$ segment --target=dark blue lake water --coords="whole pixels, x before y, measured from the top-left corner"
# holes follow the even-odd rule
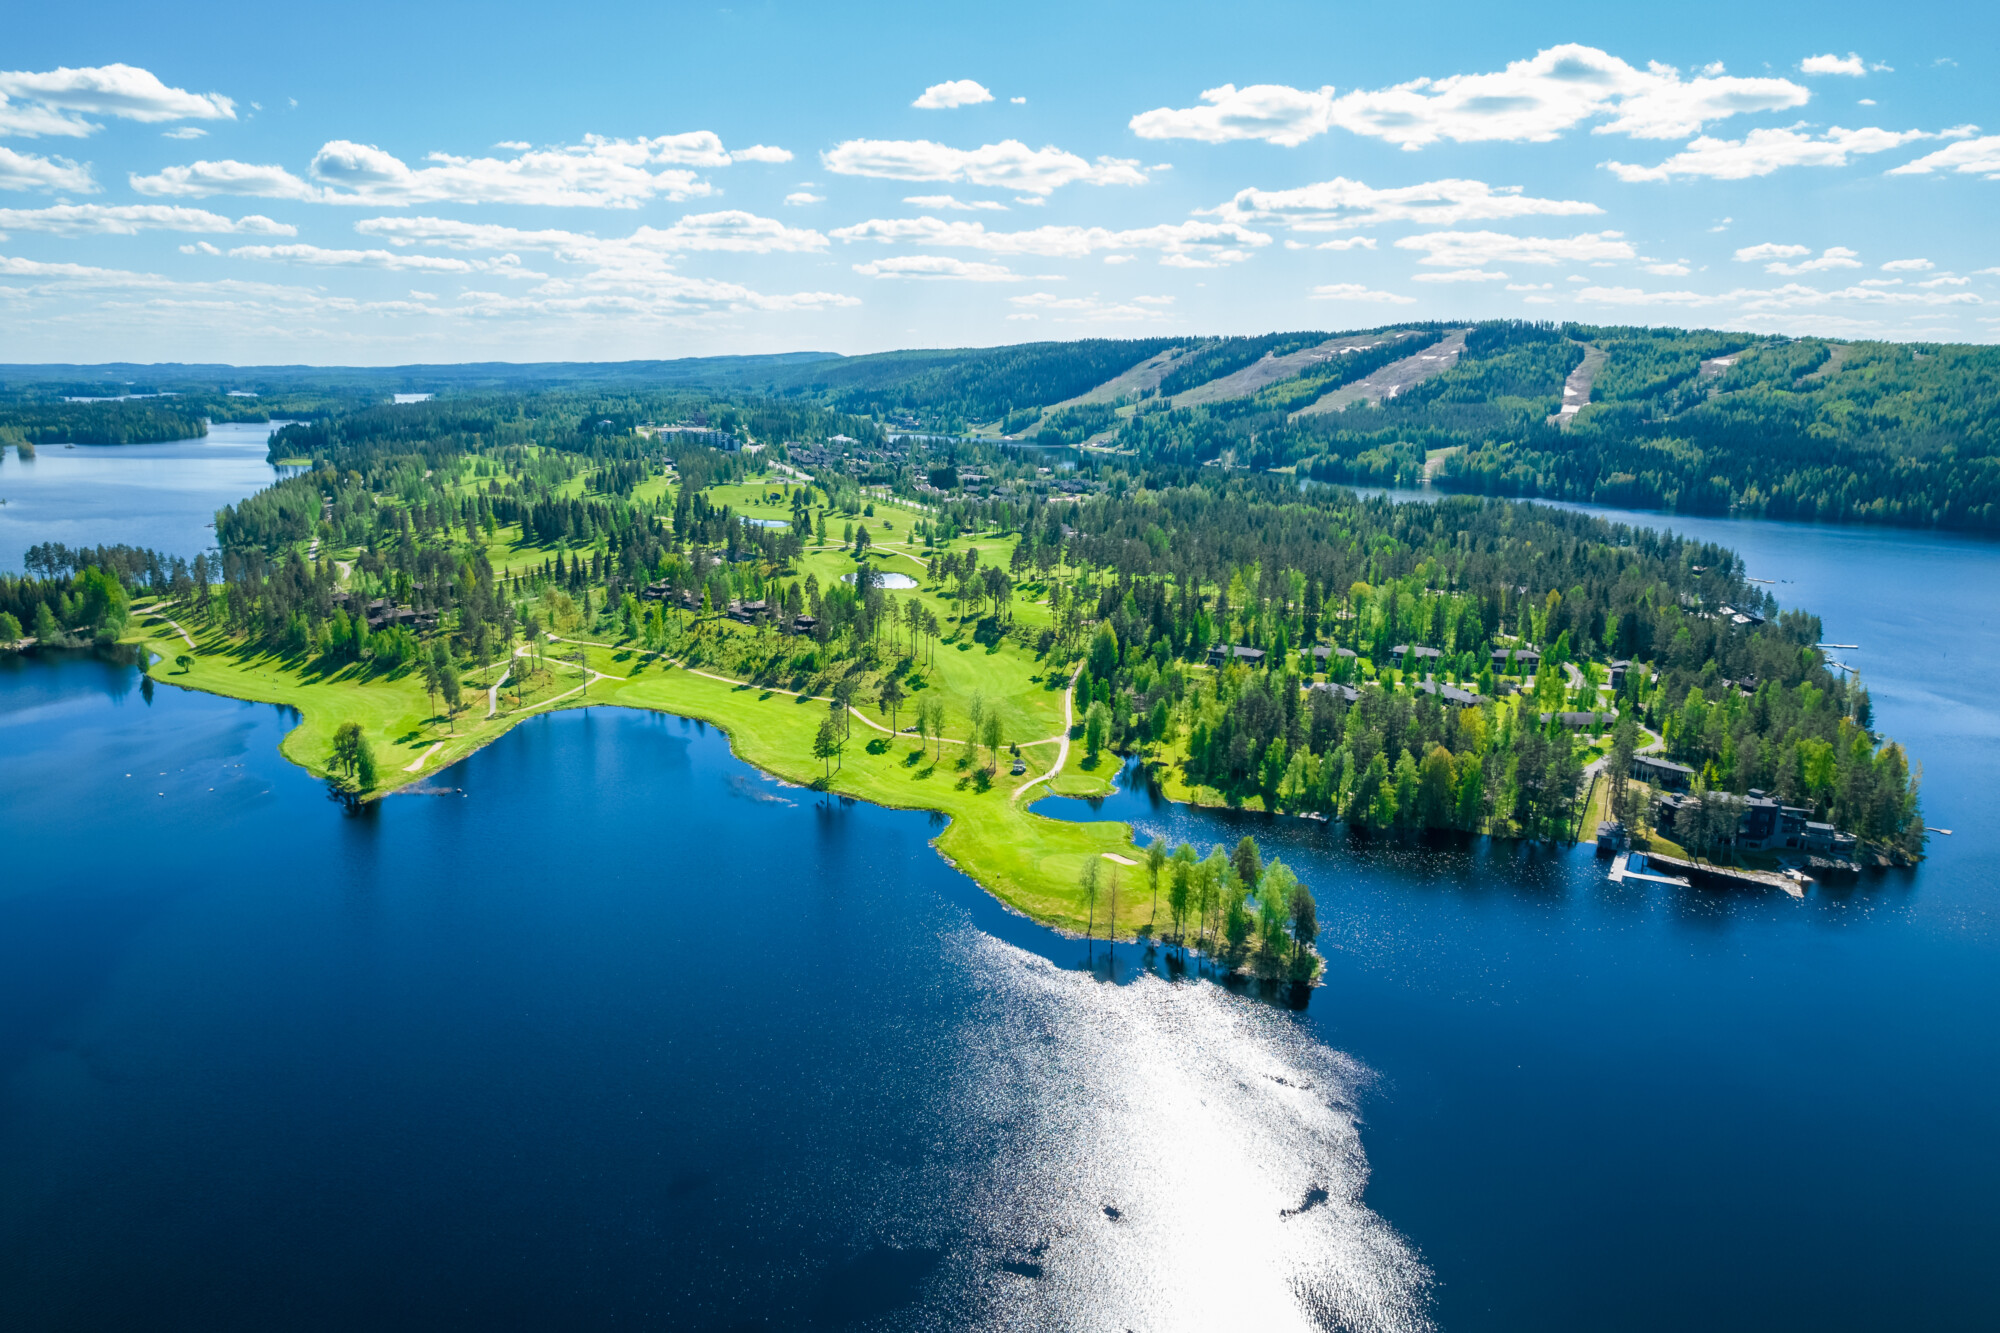
[[[2000,547],[1899,533],[1726,523],[1722,531],[1787,600],[1814,606],[1875,690],[1881,724],[1925,763],[1929,822],[1954,829],[1923,868],[1792,899],[1610,887],[1588,850],[1371,848],[1318,825],[1165,806],[1134,785],[1102,804],[1045,800],[1038,809],[1212,842],[1254,831],[1319,893],[1329,976],[1303,1013],[1116,962],[1010,916],[935,857],[929,816],[822,800],[757,776],[700,725],[606,708],[542,719],[367,816],[350,819],[275,753],[288,719],[274,709],[139,685],[132,669],[87,660],[0,663],[0,1324],[10,1328],[1180,1328],[1990,1328],[2000,1179],[2000,929],[1993,872],[1997,718],[1978,690],[1995,643]]]

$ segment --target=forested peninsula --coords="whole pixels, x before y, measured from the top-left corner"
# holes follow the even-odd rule
[[[655,709],[719,724],[743,757],[781,778],[829,792],[950,815],[938,848],[1006,903],[1068,930],[1161,938],[1266,976],[1311,976],[1311,889],[1251,855],[1135,847],[1124,824],[1057,822],[1027,810],[1043,793],[1101,793],[1128,757],[1180,798],[1329,821],[1353,838],[1573,840],[1614,819],[1652,847],[1755,866],[1735,835],[1746,798],[1777,799],[1844,837],[1861,864],[1920,857],[1925,837],[1912,763],[1875,730],[1866,687],[1829,667],[1813,615],[1777,606],[1728,550],[1538,505],[1470,495],[1402,505],[1276,472],[1114,444],[1183,408],[1122,418],[1106,446],[1026,450],[1002,439],[919,431],[909,406],[811,395],[569,387],[361,405],[284,427],[270,447],[301,470],[216,516],[217,553],[37,547],[24,577],[0,579],[0,641],[141,643],[158,680],[299,709],[284,751],[353,808],[422,780],[539,712],[601,703]],[[929,393],[1018,412],[994,387],[1021,375],[1057,393],[1142,354],[1163,373],[1178,358],[1141,344],[1063,380],[1022,352],[982,384],[930,369]],[[1380,341],[1355,363],[1295,361],[1323,382],[1365,383],[1404,365]],[[1551,331],[1515,327],[1493,344],[1561,368],[1569,358]],[[1236,376],[1299,350],[1296,338],[1218,358],[1213,369]],[[1397,350],[1475,343],[1453,330],[1395,331]]]

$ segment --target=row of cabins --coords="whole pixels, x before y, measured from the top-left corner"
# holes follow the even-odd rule
[[[1536,649],[1524,646],[1491,650],[1491,662],[1495,674],[1529,676],[1539,671],[1543,655]],[[1208,665],[1220,666],[1232,659],[1253,665],[1260,665],[1266,656],[1265,650],[1240,645],[1234,646],[1216,645],[1209,648]],[[1437,662],[1446,656],[1441,649],[1424,645],[1397,644],[1389,650],[1392,656],[1410,663]],[[1308,650],[1316,670],[1324,670],[1333,659],[1355,659],[1357,655],[1353,649],[1318,644]],[[1632,662],[1621,659],[1609,663],[1609,683],[1614,692],[1622,690]]]
[[[770,623],[779,613],[766,599],[730,599],[723,612],[729,619],[752,626]],[[685,590],[675,593],[670,584],[663,580],[647,584],[641,593],[642,599],[656,601],[675,600],[683,610],[698,611],[700,602],[692,591]],[[794,634],[811,634],[817,627],[817,617],[801,614],[793,617],[789,623],[780,626],[783,632]]]
[[[413,607],[401,606],[386,598],[365,601],[355,594],[343,592],[335,595],[333,602],[351,615],[365,620],[370,632],[378,632],[384,629],[394,627],[425,631],[436,629],[440,621],[440,613],[435,610],[422,610]]]

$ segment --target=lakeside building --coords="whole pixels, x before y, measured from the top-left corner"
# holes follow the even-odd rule
[[[1628,774],[1631,779],[1643,782],[1656,788],[1672,791],[1685,791],[1690,787],[1694,776],[1694,770],[1688,766],[1673,762],[1656,755],[1643,754],[1633,756]]]

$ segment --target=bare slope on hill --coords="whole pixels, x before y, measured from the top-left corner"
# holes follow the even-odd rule
[[[1393,397],[1454,366],[1464,350],[1468,330],[1458,329],[1427,349],[1395,362],[1356,382],[1327,394],[1291,415],[1296,417],[1341,410],[1352,403],[1364,401],[1375,403]]]
[[[1344,335],[1314,346],[1281,356],[1268,355],[1249,366],[1181,393],[1173,399],[1173,406],[1182,407],[1251,395],[1272,384],[1292,377],[1315,365],[1347,353],[1371,349],[1385,342],[1411,336],[1406,330],[1384,334]]]
[[[1584,360],[1570,374],[1565,383],[1563,402],[1557,413],[1547,418],[1550,424],[1560,424],[1566,428],[1580,409],[1591,401],[1591,393],[1595,378],[1608,359],[1605,349],[1586,343]]]
[[[1172,347],[1156,353],[1112,378],[1075,397],[1050,405],[1046,411],[1051,412],[1074,406],[1113,401],[1127,395],[1135,395],[1157,387],[1174,362],[1186,349],[1182,347]]]

